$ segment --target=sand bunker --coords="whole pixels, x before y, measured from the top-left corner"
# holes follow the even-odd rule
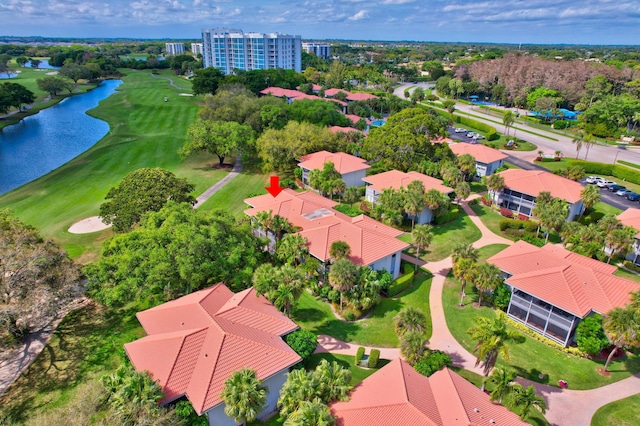
[[[188,93],[187,93],[180,93],[179,96],[186,96],[190,97],[195,95]]]
[[[103,230],[112,226],[104,224],[99,216],[93,216],[74,223],[67,231],[74,234],[82,234],[95,232]]]
[[[58,73],[58,71],[50,71],[52,72],[47,72],[46,75],[57,75]]]

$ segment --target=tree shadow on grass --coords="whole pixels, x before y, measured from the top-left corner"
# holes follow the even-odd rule
[[[310,330],[317,334],[326,334],[343,341],[352,341],[354,336],[357,334],[361,327],[361,326],[356,323],[347,322],[336,319],[330,319]]]
[[[122,345],[139,337],[143,332],[135,317],[138,307],[133,306],[117,309],[104,307],[92,303],[85,307],[69,313],[59,325],[48,343],[32,364],[0,398],[1,414],[8,414],[16,421],[21,422],[26,420],[26,416],[42,405],[54,402],[65,392],[94,375],[102,375],[121,363],[117,354],[122,353]]]

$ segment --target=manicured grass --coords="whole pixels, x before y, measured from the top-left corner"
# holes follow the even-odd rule
[[[475,212],[482,222],[489,230],[495,234],[503,237],[508,239],[515,240],[511,235],[503,234],[499,227],[499,222],[505,218],[499,214],[491,210],[491,208],[482,204],[483,203],[479,202],[478,203],[470,205],[471,209]]]
[[[544,382],[555,386],[560,379],[568,381],[570,389],[591,389],[621,380],[640,371],[640,359],[637,355],[627,354],[623,359],[612,362],[609,368],[611,375],[607,377],[600,375],[595,368],[604,366],[604,361],[595,361],[566,354],[526,335],[524,344],[511,344],[511,367],[515,369],[518,375],[536,381],[541,381],[537,375],[541,373],[547,375]],[[459,301],[460,282],[452,278],[447,278],[443,293],[443,302],[448,328],[454,336],[467,350],[471,351],[475,345],[466,332],[470,328],[475,325],[475,316],[494,317],[495,313],[492,308],[486,307],[477,308],[473,307],[472,302],[477,301],[477,296],[471,286],[467,286],[467,297],[463,308],[456,307]],[[505,365],[504,359],[500,358],[497,365]]]
[[[640,283],[640,274],[635,273],[629,271],[625,269],[619,268],[615,273],[614,275],[633,281]]]
[[[640,169],[640,164],[636,164],[631,162],[629,162],[622,160],[618,160],[617,162],[621,164],[631,168]]]
[[[124,355],[123,344],[143,336],[144,333],[134,314],[148,306],[131,305],[118,309],[107,308],[92,304],[67,315],[57,328],[48,344],[32,364],[0,398],[0,417],[9,416],[15,422],[23,423],[28,415],[35,414],[40,410],[56,408],[65,405],[76,398],[76,391],[79,385],[95,380],[113,371],[122,364]]]
[[[128,71],[117,92],[102,102],[90,114],[108,122],[111,126],[109,134],[90,149],[73,160],[41,178],[0,197],[0,208],[11,208],[21,220],[38,228],[44,236],[53,238],[82,263],[96,259],[102,241],[112,231],[106,231],[83,235],[74,235],[67,232],[69,226],[79,220],[96,214],[108,190],[117,184],[128,173],[142,167],[162,167],[173,171],[180,177],[185,177],[196,185],[194,196],[199,194],[226,174],[226,171],[212,170],[207,165],[215,161],[209,154],[199,155],[184,161],[176,153],[184,142],[187,128],[195,119],[198,106],[193,98],[177,96],[180,90],[170,86],[168,80],[151,77],[149,71]],[[162,102],[165,96],[170,98],[169,102]]]
[[[330,335],[340,340],[368,346],[389,347],[397,347],[399,343],[394,331],[393,319],[403,307],[411,306],[420,309],[428,319],[427,339],[431,336],[430,308],[428,302],[432,276],[422,270],[415,278],[415,284],[404,292],[395,297],[382,299],[380,303],[375,307],[368,318],[354,322],[348,322],[337,319],[331,310],[329,304],[306,292],[301,297],[293,311],[292,319],[303,328],[318,334]]]
[[[632,396],[610,403],[598,409],[592,418],[591,422],[591,426],[608,426],[612,425],[623,426],[635,426],[640,424],[640,393]]]
[[[484,262],[490,257],[494,255],[508,247],[508,245],[504,244],[494,244],[481,247],[478,251],[479,255],[478,262]]]
[[[566,157],[558,161],[536,162],[534,163],[545,168],[553,172],[554,171],[564,169],[568,167],[568,161],[575,158],[570,157]],[[623,181],[619,178],[613,176],[603,175],[598,175],[594,174],[593,176],[598,176],[608,180],[616,182],[635,192],[640,193],[640,185],[632,183],[633,182]],[[552,154],[551,152],[546,154]]]
[[[244,199],[259,195],[266,193],[265,187],[269,186],[269,176],[262,173],[254,161],[245,158],[242,172],[229,182],[201,206],[200,209],[204,210],[223,209],[229,212],[239,219],[245,216],[243,212],[250,207],[244,203]]]
[[[604,215],[611,214],[616,216],[620,214],[622,210],[610,205],[603,202],[599,202],[594,205],[595,210],[600,212]]]
[[[473,223],[466,213],[461,208],[458,218],[453,221],[446,224],[433,226],[433,240],[428,249],[421,251],[421,259],[432,262],[441,260],[450,256],[455,246],[460,242],[469,243],[473,243],[481,238],[481,232]],[[410,233],[406,233],[398,238],[404,241],[412,244],[412,238]],[[413,257],[416,253],[414,247],[411,247],[405,251]]]

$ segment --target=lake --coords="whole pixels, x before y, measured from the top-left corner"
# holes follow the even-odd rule
[[[42,59],[39,63],[37,68],[42,69],[54,69],[56,70],[61,68],[57,66],[50,65],[47,59]],[[27,68],[31,68],[31,61],[27,61],[24,65],[23,67]]]
[[[0,131],[0,195],[7,192],[44,175],[64,164],[88,149],[108,133],[109,125],[104,121],[88,116],[85,111],[95,108],[99,102],[114,93],[116,88],[121,84],[122,80],[107,80],[91,91],[86,93],[67,98],[54,106],[43,110],[35,115],[27,117],[17,124],[6,127]]]

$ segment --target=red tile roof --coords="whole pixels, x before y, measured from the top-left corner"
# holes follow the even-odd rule
[[[581,198],[581,192],[583,188],[579,183],[563,177],[545,171],[513,169],[508,169],[497,174],[503,177],[506,187],[513,190],[534,196],[538,196],[539,192],[546,191],[550,192],[553,197],[559,198],[571,203],[578,202]]]
[[[345,114],[346,119],[347,118],[355,125],[362,117],[352,114]]]
[[[169,402],[185,394],[199,415],[222,402],[219,396],[226,380],[232,372],[248,367],[255,370],[259,379],[264,380],[302,360],[280,337],[299,327],[281,313],[262,296],[258,296],[253,288],[234,294],[222,283],[138,313],[137,317],[148,336],[124,345],[125,349],[135,368],[140,371],[147,370],[160,385],[165,395],[164,402]]]
[[[259,92],[264,95],[271,95],[277,97],[281,97],[294,98],[306,95],[304,93],[297,90],[278,88],[280,87],[268,87]]]
[[[582,318],[592,311],[605,314],[616,307],[623,307],[630,299],[629,293],[638,290],[640,286],[634,282],[615,276],[616,267],[569,251],[560,246],[548,244],[541,248],[532,245],[521,240],[486,260],[513,276],[506,279],[507,283],[553,305]]]
[[[519,426],[528,424],[521,421],[518,416],[502,406],[490,402],[489,396],[457,374],[446,368],[435,373],[428,378],[416,372],[411,366],[401,359],[396,359],[360,383],[351,394],[350,401],[332,403],[329,408],[336,417],[338,426],[367,426],[371,425],[388,426],[400,425],[427,426],[473,425],[478,426],[509,425]]]
[[[621,221],[621,223],[626,226],[630,226],[634,228],[638,231],[637,237],[640,238],[640,209],[636,208],[629,208],[616,217]]]
[[[332,153],[324,150],[304,156],[299,164],[299,166],[305,169],[310,170],[318,169],[322,170],[325,163],[332,162],[336,170],[342,175],[356,171],[365,170],[370,168],[365,159],[342,152]],[[348,131],[357,131],[357,130],[349,128],[339,128]]]
[[[310,191],[299,193],[289,189],[285,189],[276,197],[267,194],[245,200],[252,208],[244,211],[247,215],[253,216],[260,211],[270,211],[288,219],[292,225],[302,230],[298,233],[308,239],[309,253],[322,261],[330,260],[329,251],[332,243],[336,241],[344,241],[349,244],[351,251],[350,260],[359,265],[369,265],[377,261],[407,248],[410,245],[397,239],[403,232],[383,224],[363,215],[357,216],[352,218],[334,210],[336,203]]]
[[[348,97],[351,93],[348,91],[343,89],[339,89],[331,88],[330,89],[326,89],[324,92],[325,96],[333,97],[334,96],[338,93],[340,92],[345,93]]]
[[[369,184],[372,189],[379,192],[389,188],[397,190],[401,187],[407,188],[410,183],[417,180],[422,182],[426,191],[431,189],[435,189],[440,192],[447,194],[455,190],[443,185],[443,181],[414,171],[407,173],[395,170],[390,171],[381,173],[363,178],[363,181]]]
[[[332,126],[328,129],[334,133],[342,132],[346,133],[351,132],[355,132],[363,134],[365,133],[357,129],[350,127]]]
[[[346,97],[347,101],[360,101],[372,99],[378,99],[378,96],[373,95],[368,93],[351,93]]]
[[[458,156],[469,154],[474,157],[476,161],[487,164],[506,159],[507,155],[497,150],[481,144],[456,143],[449,145],[451,150]]]

